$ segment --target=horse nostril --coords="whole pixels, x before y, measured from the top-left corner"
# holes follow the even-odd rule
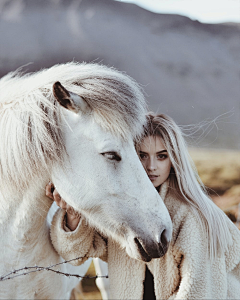
[[[162,245],[164,245],[168,243],[167,240],[166,233],[166,229],[164,229],[161,235],[161,236],[160,240]]]
[[[161,234],[160,241],[161,247],[164,255],[166,253],[168,248],[169,240],[168,236],[167,231],[168,230],[164,229]]]
[[[138,248],[138,252],[139,251],[141,255],[143,260],[146,262],[152,261],[151,260],[151,258],[143,247],[139,239],[138,238],[134,238],[134,241]]]

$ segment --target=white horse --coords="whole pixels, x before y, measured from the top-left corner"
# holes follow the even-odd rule
[[[0,246],[1,250],[0,265],[1,275],[25,266],[47,266],[62,260],[52,247],[46,217],[52,202],[45,195],[45,186],[50,179],[68,204],[88,219],[90,226],[94,226],[103,234],[116,240],[132,258],[147,261],[163,255],[171,236],[172,230],[171,222],[167,209],[146,174],[136,153],[133,141],[141,135],[145,120],[146,104],[138,85],[129,77],[113,69],[95,64],[79,64],[74,62],[55,66],[34,74],[22,75],[17,72],[8,74],[0,80]],[[45,271],[33,273],[10,280],[0,282],[0,299],[66,299],[76,282],[54,273]]]

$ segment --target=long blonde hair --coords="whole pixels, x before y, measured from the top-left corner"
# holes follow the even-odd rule
[[[227,224],[225,215],[212,201],[208,196],[206,189],[199,176],[195,166],[188,152],[186,143],[183,137],[183,134],[180,128],[169,116],[162,114],[157,115],[152,113],[148,113],[147,118],[147,124],[144,129],[144,134],[143,138],[147,136],[157,136],[161,137],[170,158],[172,165],[172,169],[169,176],[169,190],[172,192],[189,205],[199,221],[208,242],[209,256],[212,261],[214,259],[219,255],[225,252],[230,244],[232,244],[232,238]]]

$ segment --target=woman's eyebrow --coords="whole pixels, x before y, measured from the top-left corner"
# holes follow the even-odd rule
[[[167,150],[165,148],[164,150],[158,151],[157,154],[159,154],[167,152]]]

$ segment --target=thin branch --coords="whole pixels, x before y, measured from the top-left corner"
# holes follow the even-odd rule
[[[82,257],[78,257],[73,259],[62,262],[48,266],[48,267],[35,266],[25,267],[15,270],[12,271],[7,274],[0,277],[0,281],[3,281],[13,279],[13,278],[21,276],[31,274],[29,273],[37,272],[45,270],[46,271],[50,271],[60,275],[63,275],[67,277],[86,278],[90,279],[91,278],[108,278],[108,275],[98,276],[99,275],[93,276],[83,276],[76,274],[71,274],[67,273],[52,269],[53,268],[60,265],[84,258]],[[21,272],[19,271],[25,271],[24,273],[16,274],[17,273]],[[26,270],[30,270],[32,271],[27,271],[26,273]]]

